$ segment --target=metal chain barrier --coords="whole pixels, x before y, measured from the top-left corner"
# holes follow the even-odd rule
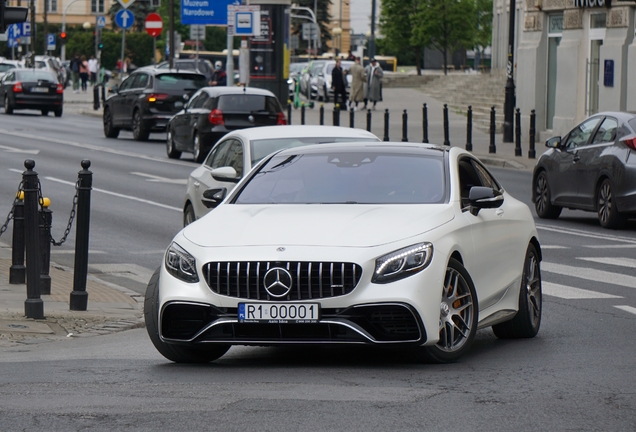
[[[20,194],[23,190],[23,182],[21,181],[18,188],[14,201],[5,222],[0,228],[0,237],[7,230],[9,222],[13,219],[13,217],[15,206],[20,200]]]
[[[71,230],[76,213],[77,201],[78,197],[79,179],[76,183],[75,188],[76,192],[73,198],[73,203],[68,222],[67,227],[62,238],[59,242],[54,239],[52,235],[50,235],[50,242],[55,246],[61,246],[66,241],[69,234]],[[38,180],[38,198],[40,207],[43,207],[43,202],[44,202],[41,190],[41,185]],[[40,213],[44,219],[44,212],[40,212]]]

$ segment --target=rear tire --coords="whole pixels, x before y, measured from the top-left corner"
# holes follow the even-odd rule
[[[519,296],[519,308],[518,312],[512,320],[508,321],[492,326],[494,334],[499,338],[533,338],[538,332],[540,327],[542,311],[542,296],[541,279],[539,259],[538,253],[534,245],[529,244],[525,257]]]
[[[166,146],[167,156],[171,159],[179,159],[181,156],[182,152],[177,150],[176,151],[172,130],[168,129],[167,133],[167,137]]]
[[[10,102],[9,99],[9,97],[5,95],[4,104],[5,115],[6,114],[13,114],[13,107]]]
[[[141,113],[139,109],[136,109],[133,114],[133,136],[136,141],[147,141],[149,136],[149,130],[144,127],[142,118]]]
[[[207,363],[216,360],[225,354],[232,345],[211,345],[198,348],[169,344],[162,341],[159,335],[159,326],[158,321],[159,307],[159,281],[160,269],[157,269],[149,281],[145,295],[144,308],[144,315],[147,331],[153,344],[160,354],[169,360],[178,363]]]
[[[55,117],[62,117],[63,113],[63,108],[58,108],[60,109],[55,109],[54,112]]]
[[[624,215],[619,212],[617,207],[615,198],[611,184],[609,179],[605,179],[599,188],[597,195],[597,214],[600,225],[604,228],[613,229],[622,229],[626,223],[627,219]]]
[[[558,218],[563,208],[559,206],[552,205],[551,200],[551,195],[546,173],[543,171],[540,172],[535,181],[535,195],[534,204],[537,215],[541,218],[550,219],[554,219]]]
[[[205,158],[207,154],[203,151],[202,146],[200,134],[196,131],[195,131],[194,135],[193,146],[193,155],[194,161],[198,163],[202,163]]]

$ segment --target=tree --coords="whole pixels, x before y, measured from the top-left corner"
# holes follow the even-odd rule
[[[415,37],[414,28],[423,0],[383,0],[381,5],[380,18],[380,28],[384,39],[381,44],[395,53],[409,51],[414,53],[417,72],[421,76],[422,60],[422,53],[424,46],[421,42],[421,38]]]
[[[134,24],[132,30],[140,32],[144,31],[145,27],[144,26],[145,20],[148,14],[155,11],[150,5],[150,1],[135,1],[126,9],[134,15]],[[117,2],[113,2],[107,14],[110,18],[113,25],[113,29],[117,28],[115,21],[115,15],[124,8]]]
[[[492,35],[493,5],[493,0],[476,0],[476,20],[477,26],[476,33],[473,45],[473,49],[482,53],[485,48],[491,45]]]
[[[314,11],[314,1],[316,1],[317,10],[316,17],[320,31],[322,46],[324,47],[327,41],[332,39],[330,30],[329,30],[328,25],[331,19],[329,12],[329,5],[332,0],[298,0],[296,3],[300,6],[309,8]],[[309,20],[297,18],[292,18],[292,26],[291,33],[300,35],[302,32],[302,24],[311,22]],[[291,13],[296,15],[300,15],[310,17],[310,14],[305,11],[294,11],[292,8]]]
[[[422,0],[417,17],[414,22],[414,36],[416,40],[424,45],[438,50],[443,54],[444,72],[447,73],[448,59],[449,54],[461,48],[470,48],[474,46],[476,32],[475,17],[476,5],[475,0]]]

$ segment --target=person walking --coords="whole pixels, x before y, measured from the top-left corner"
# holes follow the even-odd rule
[[[340,109],[346,110],[347,97],[346,92],[346,80],[345,73],[342,68],[340,59],[338,59],[332,71],[332,79],[331,88],[333,89],[334,97],[334,105],[338,105],[339,95],[341,98]]]
[[[90,76],[90,81],[93,86],[97,83],[98,62],[93,55],[92,55],[90,59],[88,61],[88,68]]]
[[[365,108],[366,110],[368,102],[373,102],[373,111],[375,109],[377,102],[382,100],[381,93],[382,80],[383,76],[383,71],[374,58],[372,58],[370,64],[365,68],[367,79],[367,90],[364,109]]]
[[[361,61],[360,57],[355,57],[355,63],[351,67],[349,71],[351,75],[352,79],[351,88],[349,99],[349,105],[350,109],[354,107],[355,102],[355,109],[357,109],[358,103],[364,100],[365,96],[364,91],[364,85],[366,78],[365,68],[361,65]]]
[[[76,52],[70,62],[69,67],[71,71],[72,81],[72,85],[74,93],[79,93],[80,66],[81,60],[79,55],[80,54]]]
[[[227,75],[220,60],[215,61],[215,68],[213,72],[212,77],[210,82],[210,86],[227,86]]]
[[[82,55],[81,58],[79,68],[79,73],[81,81],[81,89],[83,93],[86,93],[87,89],[87,84],[89,76],[89,72],[88,63],[85,55]]]

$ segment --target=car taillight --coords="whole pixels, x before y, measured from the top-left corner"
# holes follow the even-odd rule
[[[167,94],[150,94],[148,97],[148,102],[155,102],[159,100],[164,100],[168,98],[170,96]]]
[[[622,140],[627,146],[633,150],[636,150],[636,137],[632,137],[634,138],[629,138]]]
[[[14,93],[18,93],[23,91],[22,83],[20,82],[16,82],[13,87],[13,91]]]
[[[58,82],[56,90],[57,94],[63,94],[64,90],[63,84],[59,83]]]
[[[215,125],[224,125],[224,120],[222,111],[218,109],[214,109],[209,113],[208,117],[210,124]]]
[[[277,125],[287,125],[287,121],[285,116],[284,113],[280,112],[279,111],[277,121]]]

